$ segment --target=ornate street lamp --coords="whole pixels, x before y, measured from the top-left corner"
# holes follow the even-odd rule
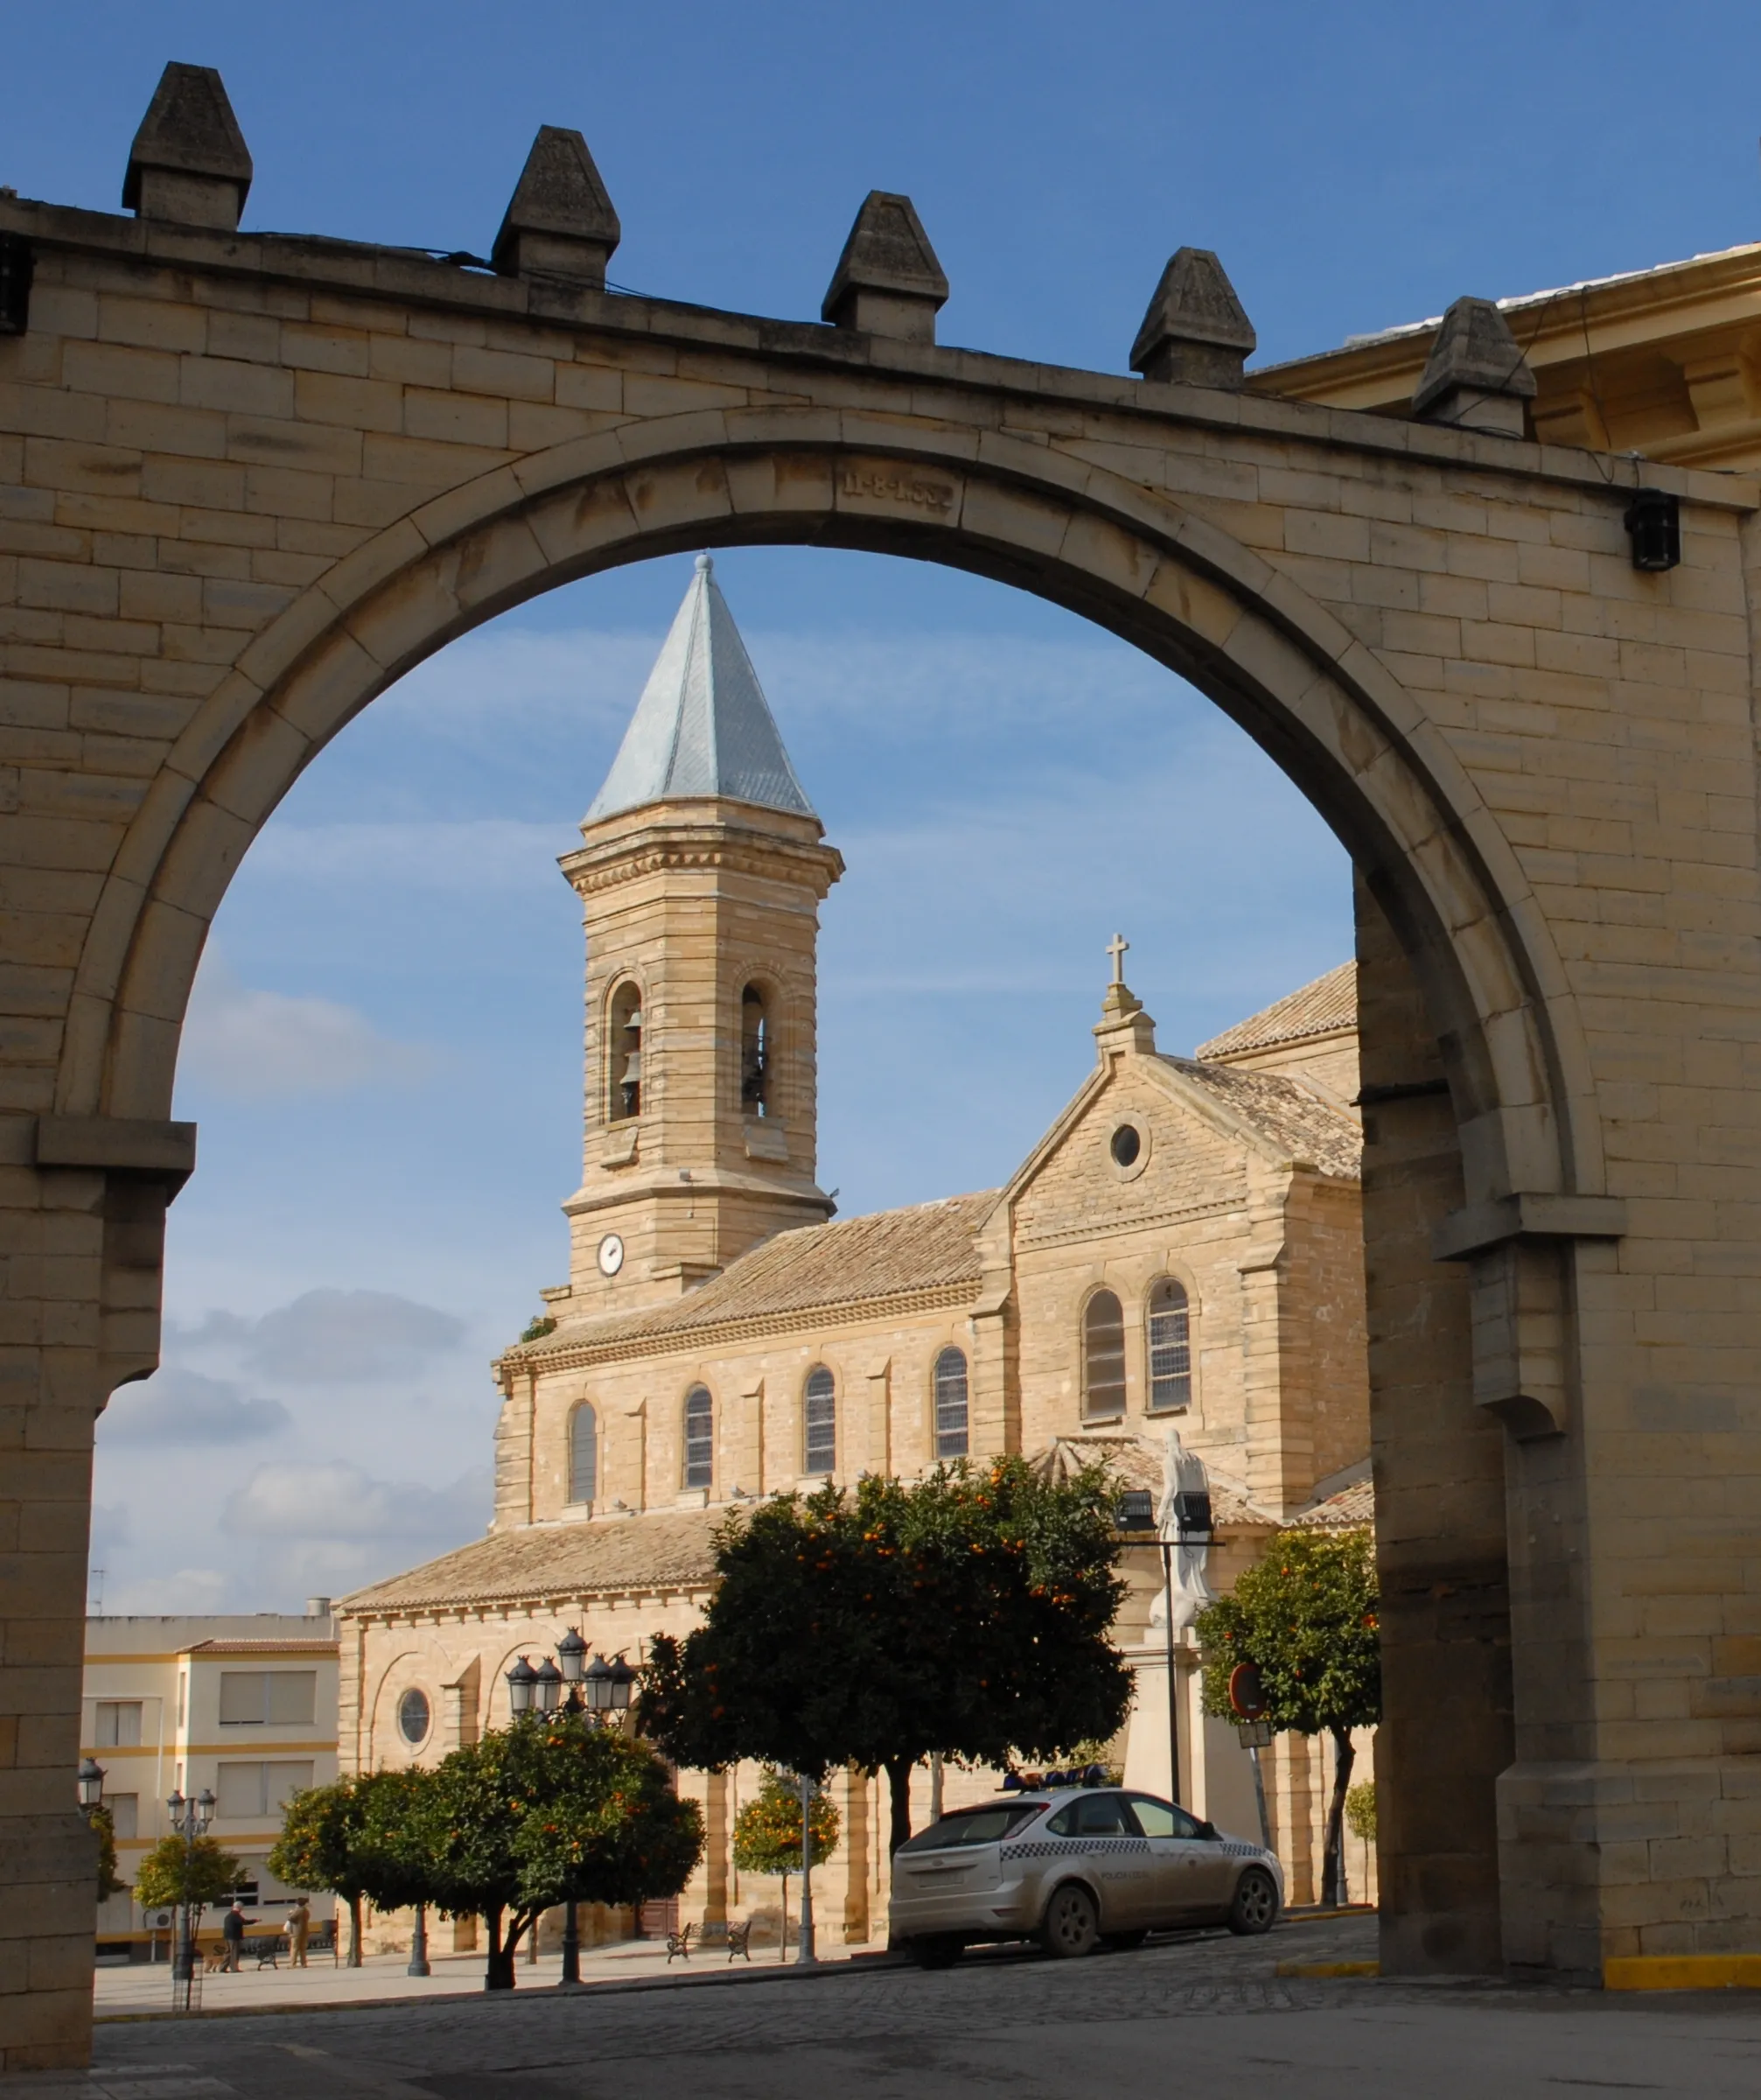
[[[533,1708],[538,1674],[526,1656],[521,1655],[507,1673],[512,1713],[517,1718],[529,1713]]]
[[[177,1789],[166,1802],[173,1830],[185,1843],[185,1872],[183,1880],[179,1949],[173,1968],[174,2006],[177,2002],[176,1985],[182,1985],[182,2010],[190,2011],[191,1991],[195,1972],[192,1889],[196,1841],[207,1833],[216,1803],[213,1791],[205,1788],[198,1796],[187,1797]]]
[[[610,1707],[611,1711],[618,1712],[627,1712],[631,1704],[632,1687],[638,1673],[627,1663],[620,1651],[609,1666],[611,1686]]]
[[[81,1760],[77,1773],[78,1798],[82,1810],[92,1810],[101,1806],[107,1771],[89,1757]]]
[[[557,1643],[556,1657],[566,1693],[563,1704],[566,1711],[577,1713],[583,1712],[584,1704],[582,1689],[585,1665],[589,1652],[588,1645],[577,1628],[570,1628]]]
[[[584,1673],[584,1686],[588,1708],[597,1716],[602,1716],[610,1710],[612,1673],[602,1654],[596,1656]]]
[[[536,1711],[546,1713],[556,1711],[559,1704],[563,1679],[562,1671],[553,1659],[547,1657],[537,1666],[535,1675],[534,1702]]]

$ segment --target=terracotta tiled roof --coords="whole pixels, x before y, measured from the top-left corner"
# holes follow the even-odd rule
[[[193,1656],[307,1655],[338,1652],[338,1641],[315,1636],[309,1639],[213,1639],[195,1643],[182,1652]]]
[[[1373,1488],[1368,1461],[1365,1462],[1359,1477],[1303,1509],[1289,1520],[1291,1528],[1310,1528],[1342,1530],[1373,1526],[1374,1519]]]
[[[674,1591],[703,1586],[713,1576],[712,1534],[732,1513],[724,1507],[536,1526],[493,1534],[387,1581],[367,1587],[339,1601],[339,1610],[352,1615],[386,1614],[438,1605],[504,1604]]]
[[[1348,961],[1198,1046],[1195,1056],[1201,1060],[1219,1060],[1307,1038],[1356,1028],[1357,1020],[1356,962]]]
[[[1122,1488],[1148,1489],[1160,1499],[1164,1480],[1164,1445],[1157,1438],[1098,1432],[1057,1438],[1041,1451],[1030,1456],[1028,1463],[1042,1478],[1054,1481],[1071,1479],[1085,1466],[1105,1460]],[[1220,1525],[1274,1527],[1277,1519],[1252,1502],[1242,1488],[1209,1468],[1213,1523]]]
[[[975,1290],[982,1272],[974,1235],[996,1200],[993,1191],[780,1233],[730,1265],[721,1275],[665,1306],[592,1322],[563,1322],[554,1334],[506,1352],[503,1361],[653,1350],[715,1330],[759,1323],[772,1328],[795,1318],[839,1311],[860,1314],[887,1301]]]
[[[1277,1074],[1170,1057],[1164,1060],[1261,1131],[1289,1158],[1308,1161],[1330,1175],[1353,1180],[1359,1178],[1362,1136],[1352,1119],[1299,1082]]]

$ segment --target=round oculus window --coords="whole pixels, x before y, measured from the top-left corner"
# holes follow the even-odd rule
[[[1114,1162],[1122,1168],[1129,1168],[1137,1161],[1142,1151],[1142,1140],[1139,1130],[1129,1124],[1122,1124],[1115,1130],[1110,1139],[1109,1151]]]
[[[400,1732],[406,1741],[413,1746],[423,1742],[430,1732],[431,1715],[430,1703],[426,1694],[419,1689],[410,1689],[402,1697],[398,1706],[398,1724]]]

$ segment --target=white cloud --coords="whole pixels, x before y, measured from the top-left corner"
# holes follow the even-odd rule
[[[454,1315],[394,1293],[321,1287],[254,1320],[225,1311],[210,1312],[199,1325],[185,1328],[167,1322],[166,1342],[179,1356],[210,1352],[234,1354],[254,1375],[283,1382],[367,1382],[410,1375],[463,1342],[466,1325]]]
[[[227,1496],[221,1516],[222,1527],[230,1533],[263,1537],[377,1544],[436,1542],[437,1548],[465,1542],[482,1530],[490,1508],[486,1469],[476,1466],[439,1491],[414,1482],[376,1480],[347,1460],[258,1466],[246,1483]]]
[[[147,1380],[124,1386],[113,1396],[100,1419],[98,1435],[108,1444],[207,1446],[257,1440],[276,1433],[290,1423],[289,1410],[277,1400],[249,1396],[241,1386],[174,1366],[159,1371]]]
[[[104,1611],[110,1615],[191,1615],[216,1614],[252,1608],[241,1600],[237,1578],[221,1571],[205,1567],[185,1567],[167,1575],[143,1578],[108,1586],[104,1599]]]
[[[387,1039],[355,1009],[320,996],[295,996],[245,986],[211,953],[198,976],[184,1032],[178,1075],[180,1079],[235,1100],[260,1101],[340,1093],[367,1086],[409,1082],[424,1074],[432,1061],[423,1047]]]

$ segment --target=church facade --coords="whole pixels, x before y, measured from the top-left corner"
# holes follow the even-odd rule
[[[568,1201],[570,1267],[526,1338],[499,1358],[494,1517],[486,1537],[346,1600],[341,1607],[343,1759],[359,1769],[431,1760],[510,1716],[507,1670],[577,1627],[592,1650],[639,1662],[652,1634],[688,1632],[710,1594],[714,1530],[756,1498],[1007,1452],[1056,1470],[1105,1456],[1124,1486],[1159,1486],[1170,1430],[1209,1466],[1219,1528],[1211,1579],[1223,1588],[1282,1523],[1366,1522],[1369,1440],[1359,1182],[1354,965],[1345,964],[1184,1058],[1163,1054],[1114,944],[1089,1078],[1004,1187],[844,1220],[817,1183],[815,957],[819,909],[843,869],[792,767],[707,556],[702,558],[576,849],[560,864],[581,900],[587,949],[583,1182]],[[1231,1730],[1200,1717],[1191,1634],[1178,1639],[1171,1701],[1157,1554],[1126,1555],[1132,1586],[1116,1631],[1139,1679],[1135,1712],[1115,1751],[1133,1783],[1166,1790],[1174,1711],[1184,1800],[1197,1812],[1250,1830],[1258,1818],[1250,1768]],[[886,1807],[875,1782],[850,1774],[837,1782],[844,1835],[828,1874],[830,1919],[853,1942],[884,1928]],[[708,1853],[682,1908],[712,1926],[772,1901],[774,1887],[741,1888],[728,1833],[755,1774],[680,1775],[705,1803]],[[1311,1886],[1322,1776],[1317,1755],[1289,1740],[1271,1760],[1271,1822],[1297,1900]],[[990,1777],[947,1774],[947,1786],[989,1791]]]

